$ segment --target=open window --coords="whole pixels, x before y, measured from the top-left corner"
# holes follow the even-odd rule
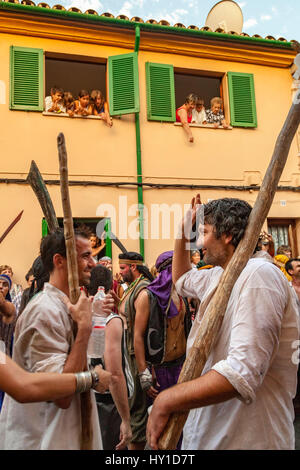
[[[194,71],[176,68],[174,72],[175,84],[176,105],[176,109],[183,105],[188,94],[193,93],[200,97],[204,102],[205,109],[210,109],[210,102],[213,97],[219,97],[223,98],[222,79],[224,74],[209,72]]]
[[[257,120],[254,78],[253,74],[234,72],[227,72],[227,78],[229,102],[224,104],[224,96],[227,96],[223,89],[225,81],[225,73],[193,69],[175,68],[170,64],[161,64],[146,62],[146,71],[147,109],[148,120],[170,122],[174,122],[176,118],[175,113],[176,109],[183,105],[187,96],[191,93],[195,93],[203,100],[206,109],[210,108],[210,102],[213,97],[219,97],[223,99],[223,110],[226,119],[232,127],[238,127],[253,128],[257,127]]]
[[[64,91],[68,91],[72,93],[74,99],[78,99],[78,94],[80,90],[85,89],[90,93],[92,90],[97,89],[101,91],[107,99],[106,86],[106,59],[66,54],[61,54],[46,52],[45,55],[45,96],[49,96],[51,88],[55,86],[62,88]]]

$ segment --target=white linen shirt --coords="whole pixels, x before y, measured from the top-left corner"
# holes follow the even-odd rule
[[[239,397],[222,403],[191,410],[184,428],[182,450],[242,449],[294,449],[294,412],[292,400],[296,392],[298,362],[293,359],[299,336],[298,316],[294,298],[287,280],[278,268],[266,260],[251,258],[236,282],[229,300],[221,328],[203,371],[202,375],[212,369],[223,375],[239,393]],[[184,274],[176,283],[177,292],[182,296],[201,299],[201,303],[187,341],[187,354],[193,343],[200,325],[201,320],[216,289],[223,271],[219,266],[211,269],[198,271],[192,270]]]
[[[73,332],[73,321],[68,312],[67,308],[61,299],[65,295],[51,284],[46,283],[43,291],[36,295],[28,304],[18,320],[15,333],[13,360],[24,369],[31,372],[55,372],[62,373],[66,361],[74,341]],[[62,409],[52,402],[48,402],[21,404],[6,394],[0,416],[0,449],[11,450],[79,450],[81,438],[81,423],[80,394],[75,394],[68,409]],[[92,408],[93,450],[102,449],[102,443],[95,399],[94,394],[91,394]]]
[[[207,120],[206,113],[204,108],[199,112],[194,108],[192,111],[192,123],[200,124],[201,125]]]

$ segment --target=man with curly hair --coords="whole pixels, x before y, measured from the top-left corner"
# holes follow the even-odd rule
[[[205,449],[210,450],[246,449],[250,450],[293,449],[295,444],[293,421],[294,417],[293,401],[296,391],[298,365],[293,353],[298,344],[299,332],[297,307],[288,282],[280,270],[269,260],[254,255],[248,262],[233,287],[221,327],[203,370],[201,377],[175,386],[162,392],[156,399],[148,422],[147,437],[152,448],[157,449],[159,439],[171,414],[179,410],[190,411],[183,431],[183,450]],[[223,272],[231,259],[239,242],[243,237],[252,207],[245,201],[227,198],[209,202],[204,207],[201,242],[205,262],[214,266],[211,270],[197,270],[191,269],[185,226],[187,218],[180,226],[180,236],[176,239],[173,261],[173,280],[180,295],[199,299],[201,303],[189,336],[187,346],[187,355],[195,340],[203,317],[216,290]],[[200,195],[193,199],[189,214],[191,225],[196,221],[197,208],[201,204]]]

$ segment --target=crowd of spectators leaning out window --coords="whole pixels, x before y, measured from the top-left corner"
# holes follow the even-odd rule
[[[105,100],[103,93],[99,90],[92,90],[91,93],[84,89],[79,92],[76,100],[70,91],[64,91],[62,88],[54,87],[50,91],[50,96],[45,97],[45,111],[58,114],[63,113],[67,114],[69,117],[80,116],[96,116],[103,120],[110,127],[114,124],[109,113],[108,103]]]
[[[229,126],[225,119],[222,108],[224,103],[220,97],[215,97],[210,100],[211,108],[206,110],[204,106],[204,100],[193,93],[191,93],[187,96],[184,104],[176,110],[176,122],[181,123],[187,135],[189,142],[194,142],[194,138],[191,131],[189,124],[208,125],[206,124],[213,125],[214,128],[222,127],[228,130]]]
[[[61,88],[53,87],[50,92],[50,96],[45,97],[45,112],[61,114],[62,113],[66,114],[70,117],[79,116],[96,116],[103,120],[110,127],[114,124],[109,113],[109,108],[103,94],[100,90],[92,90],[90,94],[87,90],[81,90],[76,100],[70,91],[65,91]],[[219,97],[215,97],[211,99],[211,105],[210,109],[205,109],[204,100],[195,94],[191,92],[186,98],[185,103],[176,110],[176,122],[181,123],[187,135],[189,142],[194,142],[194,138],[191,131],[189,124],[209,125],[215,128],[222,127],[227,130],[229,126],[225,119],[223,112],[223,100]]]

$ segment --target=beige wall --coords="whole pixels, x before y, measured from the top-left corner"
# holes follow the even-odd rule
[[[154,183],[236,185],[260,184],[272,154],[277,136],[290,107],[292,78],[288,68],[280,68],[229,61],[213,60],[167,53],[162,54],[141,50],[139,56],[142,163],[144,181]],[[111,130],[100,121],[43,116],[40,112],[9,111],[9,45],[43,48],[47,52],[65,53],[106,58],[113,55],[132,51],[108,46],[9,34],[1,34],[0,49],[1,69],[0,122],[1,126],[0,141],[1,155],[0,178],[25,178],[28,172],[31,160],[35,160],[45,179],[58,179],[58,162],[56,140],[59,131],[65,134],[69,159],[69,178],[75,180],[114,181],[136,181],[136,151],[134,118],[131,114],[115,120]],[[146,109],[145,65],[147,61],[170,64],[180,68],[207,70],[225,73],[229,71],[254,73],[258,123],[258,129],[245,129],[221,130],[193,128],[194,144],[188,143],[182,128],[171,123],[147,122]],[[23,218],[0,246],[0,264],[11,264],[16,274],[16,280],[24,284],[24,276],[38,252],[41,230],[42,212],[31,189],[27,185],[1,184],[0,189],[1,204],[0,235],[23,208]],[[119,208],[119,196],[128,196],[128,207],[137,202],[137,189],[88,187],[71,187],[73,217],[96,217],[98,204],[109,203]],[[151,214],[151,204],[178,204],[182,207],[190,201],[195,191],[168,189],[145,189],[144,201]],[[277,192],[269,217],[298,218],[300,213],[299,192]],[[300,186],[298,147],[296,138],[292,144],[288,160],[279,184],[287,186]],[[151,266],[160,252],[173,248],[174,231],[172,227],[169,239],[145,240],[146,262]],[[239,197],[253,204],[257,196],[257,191],[249,192],[218,190],[201,190],[203,202],[220,197]],[[48,186],[58,216],[62,216],[59,186]],[[139,251],[139,240],[122,240],[129,250]],[[225,110],[229,118],[226,77],[224,78]],[[119,251],[113,247],[114,266],[117,267],[116,259]],[[286,206],[280,205],[282,200],[286,200]],[[129,216],[128,225],[135,217]]]

